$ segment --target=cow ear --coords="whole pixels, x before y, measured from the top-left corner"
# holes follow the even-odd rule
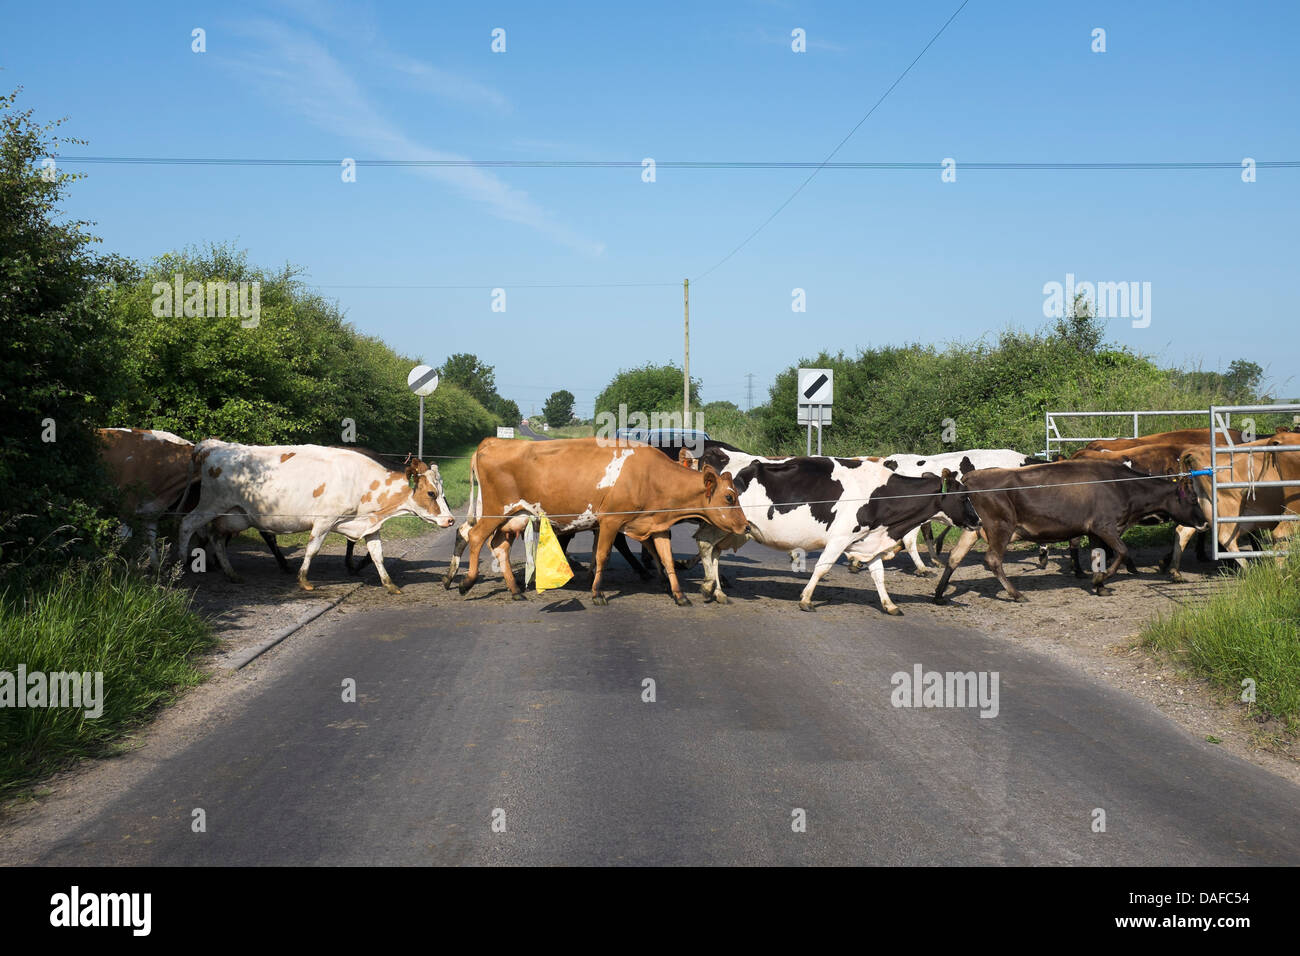
[[[703,476],[706,494],[706,498],[711,498],[716,490],[718,482],[718,475],[716,471],[712,466],[706,465],[703,470]]]
[[[678,462],[685,467],[694,469],[697,468],[697,461],[688,449],[684,447],[679,450],[678,457]]]

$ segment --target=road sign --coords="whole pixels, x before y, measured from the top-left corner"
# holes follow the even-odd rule
[[[812,428],[817,427],[817,454],[821,454],[821,442],[822,427],[831,423],[832,418],[833,388],[833,369],[799,368],[797,375],[797,425],[808,425],[807,444],[807,453],[812,454]]]
[[[515,436],[513,427],[498,426],[496,432],[496,437],[500,439],[513,439]]]
[[[833,369],[799,368],[798,373],[798,405],[821,405],[829,406],[833,404]]]
[[[439,380],[436,370],[426,365],[419,365],[412,369],[408,376],[408,386],[412,392],[418,396],[423,397],[433,393],[439,384]]]

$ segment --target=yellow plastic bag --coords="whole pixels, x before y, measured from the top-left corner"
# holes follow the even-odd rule
[[[573,573],[567,561],[550,523],[544,512],[539,514],[540,526],[536,560],[536,589],[539,594],[547,590],[561,587],[573,577]]]

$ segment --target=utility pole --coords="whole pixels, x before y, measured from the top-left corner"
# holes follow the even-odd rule
[[[746,411],[752,411],[753,403],[753,383],[754,373],[746,373],[747,383],[747,407]]]
[[[683,421],[682,425],[684,429],[690,427],[690,349],[689,308],[689,279],[684,279],[683,285],[684,289],[684,352]]]

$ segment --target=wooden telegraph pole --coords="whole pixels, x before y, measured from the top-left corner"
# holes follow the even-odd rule
[[[684,429],[690,427],[690,376],[689,372],[690,352],[689,307],[689,279],[684,279],[684,378],[683,421],[682,425]]]

